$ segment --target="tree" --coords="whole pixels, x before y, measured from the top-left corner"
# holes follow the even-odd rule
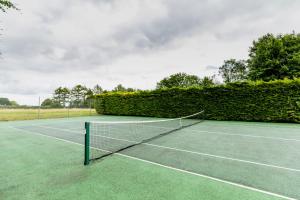
[[[280,35],[276,36],[269,34],[265,35],[257,40],[253,42],[253,46],[250,49],[248,64],[249,70],[249,79],[254,80],[261,80],[268,81],[276,79],[282,79],[287,78],[291,79],[295,78],[300,77],[300,34],[291,33],[293,34]]]
[[[19,10],[13,3],[8,0],[0,0],[0,10],[4,12],[6,12],[7,9],[12,9]]]
[[[85,86],[81,85],[76,85],[76,86],[72,88],[71,92],[71,96],[72,102],[71,101],[72,106],[77,107],[82,107],[84,106],[88,91],[88,90]]]
[[[193,86],[197,86],[201,85],[201,80],[198,76],[194,75],[189,75],[185,73],[177,73],[163,79],[159,82],[157,84],[156,88],[159,89],[165,88],[180,87],[184,87],[184,88]]]
[[[214,76],[208,77],[210,76],[205,76],[202,80],[201,78],[200,84],[201,86],[206,87],[211,87],[211,86],[215,85],[214,80],[215,77]]]
[[[103,91],[102,87],[97,84],[98,85],[95,85],[92,91],[93,91],[93,94],[99,94],[103,93]]]
[[[219,68],[219,75],[221,75],[225,83],[233,82],[235,81],[239,81],[247,79],[247,73],[248,73],[246,61],[242,60],[228,59],[230,60],[225,60],[223,65]]]
[[[93,90],[91,89],[87,89],[86,92],[86,98],[85,96],[86,99],[91,98],[93,98],[94,94]]]
[[[56,89],[54,93],[54,100],[59,103],[62,107],[66,107],[66,105],[70,97],[70,90],[68,88],[64,87],[60,87]]]
[[[17,102],[15,101],[11,101],[7,98],[0,98],[0,106],[15,106],[13,107],[19,106]]]
[[[58,108],[62,107],[61,104],[53,99],[49,98],[48,98],[44,100],[41,105],[43,107],[54,108]]]
[[[124,92],[128,90],[121,84],[119,84],[111,91],[116,92]]]
[[[114,92],[133,92],[137,91],[137,89],[131,88],[127,88],[122,85],[123,84],[119,84],[111,91]],[[108,91],[103,91],[103,93],[104,93]]]
[[[15,101],[10,101],[10,105],[14,107],[18,107],[20,105]]]
[[[129,92],[133,92],[138,91],[136,89],[132,88],[127,88],[126,91]]]
[[[11,104],[11,103],[8,98],[0,98],[0,105],[3,106],[10,106]]]

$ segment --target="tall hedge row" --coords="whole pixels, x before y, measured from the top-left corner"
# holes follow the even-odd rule
[[[96,109],[99,114],[140,116],[167,117],[177,117],[192,114],[204,109],[206,114],[206,119],[223,120],[261,121],[300,122],[300,78],[293,80],[281,80],[269,82],[249,82],[235,83],[224,85],[220,85],[207,88],[178,88],[150,91],[145,91],[125,93],[107,93],[96,96]]]

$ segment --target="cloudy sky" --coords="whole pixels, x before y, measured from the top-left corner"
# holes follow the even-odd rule
[[[157,81],[173,73],[182,72],[203,76],[216,74],[223,61],[230,58],[243,59],[247,58],[249,47],[254,40],[266,33],[289,33],[293,31],[300,32],[300,0],[148,0],[53,0],[49,1],[33,0],[13,0],[22,11],[10,11],[6,14],[0,13],[0,26],[1,30],[0,47],[2,54],[0,61],[0,95],[16,100],[22,104],[37,104],[38,95],[44,98],[51,96],[52,91],[59,86],[65,86],[70,87],[76,84],[83,84],[89,87],[99,84],[106,89],[111,89],[120,83],[127,87],[146,89],[151,89],[155,87]]]

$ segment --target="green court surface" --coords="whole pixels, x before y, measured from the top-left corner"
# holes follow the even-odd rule
[[[124,200],[139,199],[196,199],[207,200],[226,199],[230,200],[245,199],[300,199],[300,124],[292,124],[244,122],[206,121],[172,133],[143,144],[135,146],[118,153],[93,162],[87,166],[83,166],[84,154],[84,121],[91,121],[156,120],[151,118],[104,116],[95,116],[64,119],[40,120],[5,122],[0,122],[0,199],[110,199],[120,199]]]

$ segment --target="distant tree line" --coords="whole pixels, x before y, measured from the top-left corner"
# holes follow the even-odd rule
[[[48,98],[43,101],[41,105],[42,107],[57,108],[63,108],[67,107],[74,108],[83,108],[93,106],[93,96],[99,94],[107,92],[110,92],[107,90],[103,90],[103,88],[99,85],[98,84],[92,88],[89,88],[83,85],[77,85],[72,88],[62,87],[56,88],[54,92],[52,98]],[[137,89],[131,88],[127,88],[120,84],[119,84],[112,90],[110,91],[115,92],[132,92],[137,91]]]
[[[214,76],[211,77],[207,76],[203,77],[205,78],[201,78],[196,75],[191,75],[184,73],[175,73],[177,74],[169,75],[171,76],[165,78],[158,82],[156,88],[159,89],[177,87],[185,88],[190,87],[198,87],[196,86],[203,87],[207,87],[215,85]]]
[[[19,106],[17,102],[16,101],[12,101],[7,98],[0,97],[0,106],[15,107]]]

